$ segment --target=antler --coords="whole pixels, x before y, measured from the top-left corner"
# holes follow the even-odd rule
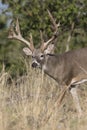
[[[47,9],[48,14],[53,25],[53,27],[55,31],[55,34],[57,32],[59,25],[60,27],[60,22],[57,24],[50,11],[48,10]]]
[[[24,39],[21,34],[19,23],[18,19],[17,17],[16,24],[15,31],[12,25],[11,23],[11,25],[8,38],[11,39],[15,39],[20,41],[26,44],[27,44],[31,51],[35,50],[34,49],[33,40],[32,39],[32,35],[30,33],[30,40],[29,38],[30,42]]]
[[[57,35],[58,27],[60,26],[60,22],[57,24],[52,15],[50,11],[48,9],[47,11],[49,16],[54,28],[54,32],[51,38],[47,41],[42,43],[41,48],[42,51],[44,51],[50,43],[56,39]]]

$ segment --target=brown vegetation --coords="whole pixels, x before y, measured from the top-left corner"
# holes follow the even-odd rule
[[[3,130],[51,130],[79,130],[86,130],[87,128],[87,110],[86,112],[87,106],[87,98],[86,100],[87,94],[87,89],[85,84],[82,85],[82,87],[79,87],[78,90],[80,96],[80,100],[82,108],[85,114],[84,115],[81,119],[78,119],[77,114],[77,113],[72,102],[72,98],[68,91],[60,107],[55,107],[54,109],[54,105],[57,100],[59,96],[60,90],[58,86],[53,80],[42,73],[38,71],[34,70],[32,70],[30,66],[27,70],[27,75],[20,77],[15,81],[11,79],[10,75],[3,69],[0,75],[0,129]],[[8,82],[9,77],[13,83],[9,84]],[[49,114],[50,116],[49,120],[48,118]]]

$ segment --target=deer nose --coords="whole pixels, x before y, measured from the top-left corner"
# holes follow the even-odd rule
[[[33,68],[36,68],[38,66],[37,63],[33,62],[32,65]]]

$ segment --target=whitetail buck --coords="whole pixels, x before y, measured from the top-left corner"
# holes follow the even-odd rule
[[[58,23],[57,25],[49,11],[48,12],[53,22],[53,23],[55,30],[51,38],[46,42],[45,43],[42,39],[43,42],[40,47],[41,48],[35,49],[34,47],[33,41],[32,38],[31,34],[30,36],[30,41],[25,40],[22,36],[20,30],[18,19],[17,19],[16,23],[16,27],[15,31],[13,27],[11,27],[9,34],[9,38],[12,39],[16,39],[26,44],[28,47],[23,48],[23,52],[24,51],[26,55],[31,55],[32,57],[32,67],[36,67],[41,69],[48,75],[56,81],[57,81],[60,86],[63,87],[67,87],[67,85],[71,94],[72,94],[73,100],[76,106],[77,110],[81,115],[82,111],[80,106],[78,97],[77,93],[76,86],[86,81],[87,81],[87,48],[84,48],[71,51],[66,52],[62,54],[52,54],[52,52],[54,48],[54,44],[51,43],[56,39],[57,29],[59,25]]]

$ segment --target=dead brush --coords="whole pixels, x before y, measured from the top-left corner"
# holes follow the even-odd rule
[[[83,119],[82,121],[85,125],[85,127],[83,127],[84,125],[79,123],[77,119],[76,114],[75,112],[70,110],[70,106],[72,106],[74,110],[74,108],[72,105],[71,98],[69,94],[65,96],[64,100],[59,108],[57,105],[57,101],[60,94],[60,89],[58,89],[58,86],[55,81],[51,80],[50,79],[48,76],[44,75],[44,73],[39,70],[35,70],[37,69],[32,70],[31,67],[28,67],[26,76],[22,76],[26,78],[21,78],[20,76],[17,80],[18,81],[13,81],[12,84],[8,84],[7,79],[7,77],[6,77],[2,76],[3,74],[7,73],[6,74],[6,76],[9,74],[4,70],[2,74],[1,76],[4,78],[0,78],[2,79],[0,82],[0,129],[3,130],[15,130],[15,129],[19,130],[23,129],[21,130],[55,130],[59,129],[66,130],[70,130],[72,126],[72,130],[75,128],[77,128],[80,126],[85,129],[86,125],[85,121]],[[85,100],[86,102],[85,96],[86,98],[87,93],[85,92],[84,102]],[[83,107],[86,107],[86,104],[83,103]],[[21,79],[21,81],[22,82],[18,83],[19,81],[18,79]],[[87,121],[86,117],[84,117],[86,121]],[[68,106],[66,105],[67,103],[68,105]],[[76,123],[73,122],[77,121],[76,122]],[[50,119],[49,117],[50,114]]]

